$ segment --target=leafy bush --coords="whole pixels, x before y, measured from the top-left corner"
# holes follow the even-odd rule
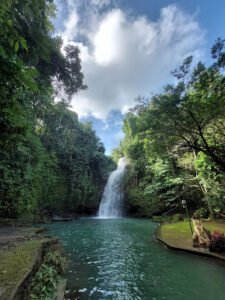
[[[45,260],[45,264],[49,266],[54,266],[58,274],[63,274],[66,270],[68,266],[68,260],[59,252],[61,251],[52,251],[47,254]]]
[[[208,218],[209,214],[208,210],[202,207],[203,208],[197,209],[194,213],[193,218],[198,219],[204,218]]]
[[[172,222],[177,222],[185,220],[184,219],[183,215],[179,213],[174,214],[171,218]]]
[[[219,252],[217,253],[224,252],[225,252],[225,237],[224,233],[214,232],[211,237],[210,244],[209,242],[209,247],[210,251],[215,252]]]
[[[163,220],[164,219],[160,216],[152,216],[152,221],[158,223],[162,222]]]
[[[27,212],[29,211],[25,212],[19,215],[17,219],[18,226],[19,225],[30,225],[32,224],[34,220],[34,216],[32,212]]]
[[[158,223],[166,222],[170,222],[171,220],[172,219],[168,216],[152,216],[152,221]]]
[[[56,269],[45,264],[42,264],[41,268],[40,269],[36,274],[31,284],[30,289],[30,293],[28,299],[33,300],[39,300],[37,299],[44,300],[52,300],[55,289],[56,291],[56,287],[58,280],[58,275]]]
[[[62,256],[62,254],[58,251],[52,251],[47,254],[44,259],[43,263],[33,279],[29,288],[29,291],[28,300],[52,300],[54,292],[55,292],[59,277],[60,274],[64,273],[67,267],[67,262],[66,258]]]
[[[175,214],[171,216],[152,216],[152,221],[155,222],[159,223],[164,222],[177,222],[182,221],[184,220],[184,216],[182,214],[178,213],[176,214]]]

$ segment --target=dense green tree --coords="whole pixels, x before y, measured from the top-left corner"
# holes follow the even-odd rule
[[[186,199],[192,211],[201,206],[206,206],[212,216],[214,210],[224,210],[224,195],[225,157],[224,138],[225,106],[224,69],[225,63],[224,40],[218,39],[212,49],[213,64],[207,68],[201,61],[196,66],[192,66],[192,57],[188,57],[180,67],[176,69],[173,73],[177,80],[176,84],[166,86],[163,93],[155,95],[150,99],[139,98],[136,106],[125,118],[124,125],[125,139],[121,144],[120,151],[130,158],[131,164],[128,169],[126,182],[128,200],[131,206],[135,205],[140,214],[148,215],[173,210],[178,212],[181,208],[181,200]]]
[[[51,22],[56,10],[52,0],[2,0],[0,4],[0,152],[0,216],[7,217],[15,217],[26,212],[35,214],[46,209],[53,211],[90,210],[96,209],[105,179],[111,162],[104,154],[104,148],[90,125],[80,123],[76,114],[69,109],[69,104],[71,96],[86,88],[81,68],[81,64],[78,47],[67,45],[62,49],[62,39],[54,35],[54,29]],[[58,103],[53,102],[57,96]]]

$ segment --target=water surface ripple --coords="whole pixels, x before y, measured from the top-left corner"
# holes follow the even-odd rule
[[[129,219],[123,218],[121,219],[83,219],[69,223],[59,223],[49,225],[50,233],[58,237],[63,244],[66,252],[69,256],[71,261],[70,268],[68,275],[68,284],[70,289],[78,289],[80,293],[79,299],[110,299],[133,300],[139,299],[148,300],[198,300],[202,299],[207,300],[225,300],[225,267],[214,261],[192,255],[171,251],[165,248],[154,239],[154,232],[157,225],[147,220]]]

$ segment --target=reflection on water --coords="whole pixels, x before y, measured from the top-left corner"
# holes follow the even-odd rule
[[[69,289],[74,290],[79,290],[79,299],[114,299],[129,300],[144,299],[148,300],[152,299],[185,300],[214,299],[225,300],[225,287],[224,283],[225,275],[225,267],[203,258],[184,254],[168,250],[154,240],[154,232],[157,225],[147,220],[127,219],[108,219],[104,220],[94,219],[84,219],[70,223],[50,224],[50,232],[60,238],[71,261],[70,268],[68,275],[68,281]]]

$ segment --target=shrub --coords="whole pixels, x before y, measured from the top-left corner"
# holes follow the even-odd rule
[[[194,213],[193,218],[195,219],[208,218],[209,214],[208,210],[202,207],[203,208],[197,209]]]
[[[177,222],[185,220],[184,219],[183,215],[179,213],[177,213],[173,215],[172,216],[171,218],[172,222]]]
[[[17,224],[20,225],[31,225],[33,223],[34,219],[34,215],[30,212],[26,211],[28,212],[25,212],[19,215],[17,219]]]
[[[211,239],[209,245],[209,250],[213,252],[219,252],[217,253],[224,252],[225,252],[225,237],[224,233],[214,232],[211,237]]]
[[[47,254],[44,261],[46,265],[50,266],[54,266],[58,274],[64,274],[68,266],[68,261],[66,257],[62,256],[62,253],[59,251],[52,251]]]
[[[158,223],[166,222],[170,222],[171,220],[172,219],[168,216],[152,216],[152,221]]]
[[[162,217],[160,216],[152,216],[152,221],[157,223],[161,223],[162,221]]]
[[[53,299],[53,295],[57,285],[58,280],[58,276],[57,272],[54,267],[51,267],[44,264],[43,263],[40,269],[36,274],[31,284],[30,289],[30,293],[28,299],[31,300],[49,300]]]
[[[47,254],[44,259],[43,263],[33,279],[29,288],[29,294],[27,298],[29,300],[51,300],[53,299],[53,295],[56,289],[60,274],[64,273],[67,267],[67,259],[64,257],[62,255],[59,251],[52,251]]]
[[[182,214],[178,213],[176,214],[175,214],[171,216],[152,216],[152,221],[155,222],[159,223],[166,222],[177,222],[182,221],[184,220],[184,216]]]

